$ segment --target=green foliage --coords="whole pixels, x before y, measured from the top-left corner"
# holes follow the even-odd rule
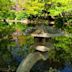
[[[70,0],[53,0],[51,1],[53,4],[49,10],[51,13],[51,15],[57,15],[62,13],[63,12],[71,10],[72,6],[72,3],[71,5],[72,1]]]
[[[15,44],[12,44],[11,39],[12,41],[12,36],[11,35],[14,31],[15,29],[13,25],[9,25],[9,23],[4,22],[0,22],[0,53],[1,61],[3,58],[3,62],[6,64],[4,65],[10,64],[10,63],[12,60],[12,56],[10,52],[9,53],[8,48],[10,46]],[[0,62],[0,67],[2,65],[3,68],[3,63],[1,63]]]
[[[0,0],[0,9],[1,11],[5,11],[10,10],[10,8],[11,4],[12,4],[10,0]]]
[[[16,19],[20,20],[25,19],[27,19],[29,15],[30,14],[25,13],[27,12],[22,11],[18,11],[17,13],[16,11]]]
[[[7,14],[7,19],[14,20],[16,18],[15,11],[9,11],[8,16]]]
[[[1,20],[0,23],[0,53],[1,61],[2,59],[5,64],[10,64],[9,63],[11,60],[12,62],[12,57],[10,52],[9,52],[7,48],[8,48],[8,47],[11,43],[11,39],[12,39],[11,35],[14,31],[15,29],[13,24],[10,25],[10,24],[5,21],[6,18],[13,19],[15,18],[14,12],[11,11],[11,9],[13,2],[12,4],[11,0],[0,0],[0,19],[3,20],[4,19],[3,23]],[[0,67],[1,66],[3,63],[0,63]],[[5,65],[5,66],[6,66],[7,65]],[[2,67],[3,67],[3,66],[2,65]]]
[[[31,14],[35,15],[40,13],[44,7],[44,2],[43,1],[33,0],[28,0],[30,1],[24,0],[23,2],[25,3],[21,6],[25,8],[27,13],[30,14]],[[21,1],[21,3],[22,3],[22,2]],[[19,2],[19,4],[20,4],[20,3]]]
[[[35,14],[43,14],[41,13],[43,9],[44,10],[45,10],[51,13],[49,14],[55,16],[61,14],[62,12],[71,10],[72,6],[71,2],[72,4],[72,1],[70,0],[50,0],[52,1],[48,0],[41,0],[43,1],[39,0],[28,0],[30,1],[25,0],[23,1],[24,3],[22,6],[27,10],[25,11],[29,14],[37,15]],[[19,4],[21,5],[20,2]]]
[[[14,26],[13,25],[9,25],[9,24],[4,22],[0,22],[0,47],[3,46],[3,47],[7,46],[10,42],[11,35],[15,30]]]
[[[12,2],[9,0],[0,0],[0,19],[7,18],[7,17],[9,14],[10,8],[11,10]]]
[[[60,16],[56,18],[55,23],[56,21],[55,26],[58,28],[62,28],[64,24],[63,17],[60,17]]]
[[[63,49],[63,53],[60,53],[59,52],[59,57],[60,55],[61,54],[62,58],[66,61],[71,61],[72,57],[72,37],[68,37],[62,36],[64,37],[56,37],[54,42],[56,43],[54,44],[57,50],[58,49]],[[72,27],[71,30],[69,28],[68,31],[65,32],[69,32],[69,30],[72,31]],[[70,32],[71,33],[72,35],[72,32]]]
[[[21,23],[17,23],[16,25],[15,23],[15,28],[21,31],[25,31],[27,27],[27,26]]]

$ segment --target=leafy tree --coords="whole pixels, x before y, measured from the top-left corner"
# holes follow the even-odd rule
[[[72,6],[71,2],[72,4],[72,1],[70,0],[28,0],[30,1],[24,0],[25,1],[22,0],[22,3],[21,0],[17,0],[19,1],[19,5],[20,5],[26,9],[27,13],[31,14],[35,14],[33,15],[37,14],[41,14],[42,10],[45,10],[51,13],[49,14],[54,16],[62,13],[62,12],[71,10]],[[23,3],[25,4],[22,4]]]
[[[10,8],[11,10],[12,2],[9,0],[5,1],[7,0],[0,0],[0,19],[2,19],[7,18],[7,17],[9,14]]]
[[[29,16],[30,15],[23,11],[19,11],[15,13],[16,15],[16,19],[20,20],[27,19]]]
[[[13,59],[12,60],[12,56],[8,49],[8,46],[10,46],[12,38],[11,34],[14,32],[15,28],[13,24],[10,25],[10,23],[6,22],[6,18],[10,17],[15,18],[11,16],[12,12],[11,14],[11,9],[13,2],[12,4],[11,0],[0,0],[0,20],[1,18],[0,23],[0,55],[2,62],[1,64],[0,62],[0,68],[1,66],[4,67],[2,65],[4,62],[5,66],[6,66],[10,64]],[[4,21],[1,21],[2,20]]]

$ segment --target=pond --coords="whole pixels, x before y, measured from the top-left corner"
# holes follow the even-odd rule
[[[49,68],[50,67],[53,65],[50,65],[49,61],[40,61],[36,63],[31,70],[31,72],[46,72]],[[13,56],[18,63],[20,63],[21,62],[23,58],[26,58],[22,56],[17,53],[17,51],[19,51],[21,50],[17,48],[16,50],[16,48],[14,49],[12,55],[13,53]],[[64,68],[58,68],[58,72],[72,72],[72,66],[70,64],[66,63],[65,64],[63,67]],[[48,64],[49,64],[49,65],[48,66]],[[56,67],[56,64],[55,65]]]
[[[49,72],[49,70],[50,68],[55,69],[55,67],[59,65],[58,64],[54,64],[54,67],[52,62],[52,64],[50,64],[48,60],[47,61],[43,61],[45,62],[41,61],[37,63],[36,62],[36,66],[35,64],[31,70],[31,72]],[[56,67],[57,71],[52,71],[53,72],[72,72],[72,68],[71,64],[67,63],[66,64],[65,63],[63,67],[59,67],[57,69]],[[48,66],[48,64],[49,64],[49,65]],[[51,71],[50,71],[50,72],[51,72]]]

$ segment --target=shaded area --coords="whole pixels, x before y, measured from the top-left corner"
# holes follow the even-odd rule
[[[54,72],[72,72],[72,66],[69,64],[65,64],[58,62],[53,62],[49,60],[43,61],[41,60],[37,62],[32,68],[30,72],[49,72],[50,68],[52,68],[53,70],[57,70],[55,71],[51,71]]]

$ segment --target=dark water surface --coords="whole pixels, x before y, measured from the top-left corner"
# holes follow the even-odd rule
[[[68,64],[65,64],[65,65],[64,69],[60,70],[60,72],[72,72],[72,66]]]
[[[40,63],[36,65],[32,68],[34,69],[30,71],[33,72],[44,72],[44,70],[48,70],[47,66],[48,64],[49,63],[44,64],[46,63],[42,64],[44,63]],[[60,72],[72,72],[72,66],[69,64],[65,64],[63,68],[58,70]],[[21,62],[23,58],[21,56],[15,55],[17,56],[14,56],[17,61],[20,62]]]
[[[30,72],[45,72],[45,69],[47,72],[50,66],[51,68],[51,66],[48,61],[44,62],[46,61],[41,61],[37,63],[33,66],[33,67]],[[15,47],[12,53],[12,54],[16,61],[20,63],[24,57],[23,57],[17,53],[20,49],[16,48]],[[62,67],[64,68],[58,69],[58,72],[72,72],[72,66],[71,65],[67,63],[68,64],[66,64]],[[57,66],[56,65],[55,63],[53,67]],[[61,66],[60,64],[59,66]],[[52,63],[52,65],[53,65],[53,64]]]

